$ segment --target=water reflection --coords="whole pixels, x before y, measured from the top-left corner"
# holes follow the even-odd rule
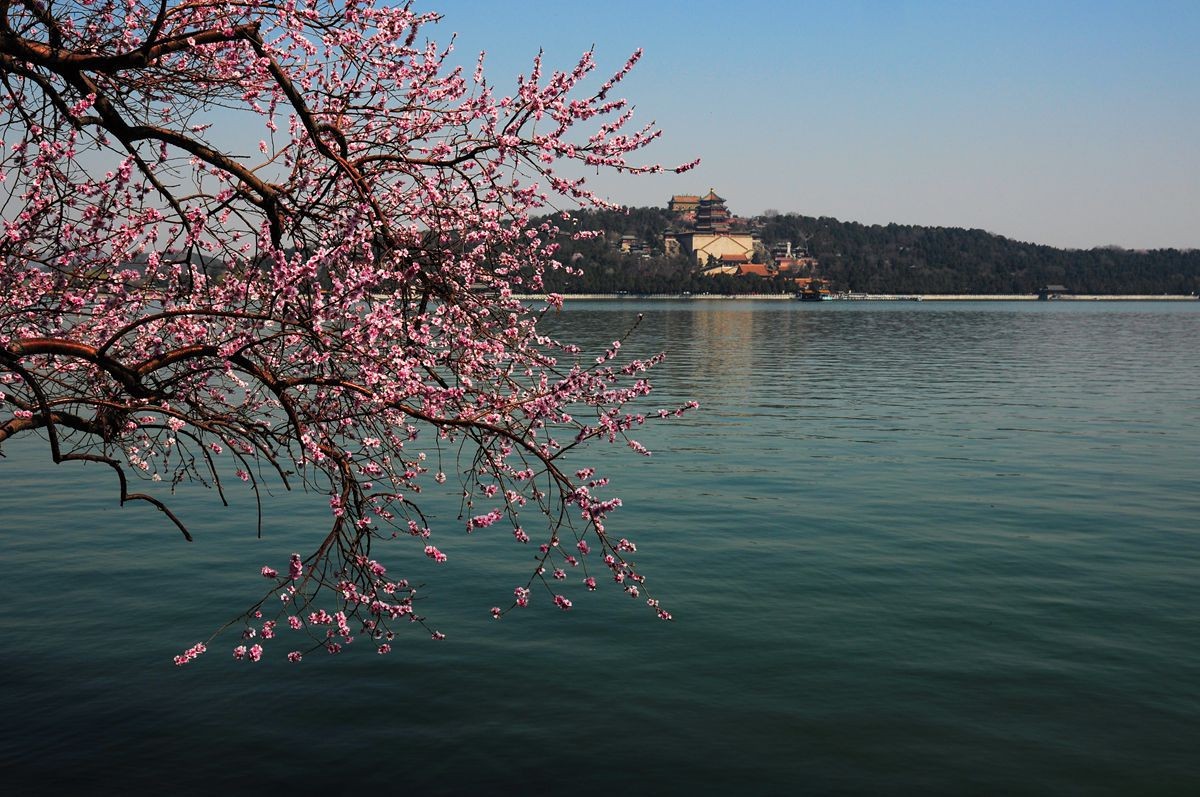
[[[97,771],[133,787],[189,778],[201,785],[294,781],[296,759],[305,761],[304,788],[391,783],[347,762],[382,762],[410,788],[433,791],[516,790],[561,774],[563,787],[594,794],[627,777],[662,793],[928,792],[1135,793],[1200,790],[1193,748],[1200,707],[1200,643],[1196,640],[1200,497],[1200,307],[1148,305],[818,305],[697,301],[689,303],[571,303],[547,323],[594,354],[645,313],[624,351],[634,357],[665,350],[650,408],[698,399],[700,413],[641,431],[653,458],[617,451],[597,454],[627,504],[612,521],[640,543],[639,562],[677,621],[664,625],[614,589],[580,599],[571,615],[535,610],[493,623],[486,609],[511,587],[511,539],[483,534],[453,541],[449,566],[428,576],[447,643],[405,639],[397,662],[366,656],[246,669],[216,656],[189,674],[167,666],[182,628],[204,628],[244,595],[245,575],[299,546],[325,509],[300,497],[281,499],[263,542],[221,512],[204,512],[196,545],[182,549],[145,515],[114,508],[107,483],[50,469],[26,450],[8,449],[27,468],[5,471],[3,560],[6,646],[0,652],[3,764],[25,783],[83,783]],[[570,760],[546,769],[547,750]]]

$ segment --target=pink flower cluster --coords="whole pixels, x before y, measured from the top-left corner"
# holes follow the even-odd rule
[[[337,654],[360,626],[377,640],[396,622],[414,623],[440,638],[415,611],[415,589],[368,556],[376,544],[413,537],[435,563],[444,563],[419,500],[446,480],[446,452],[471,449],[456,465],[467,532],[511,521],[515,541],[530,543],[533,520],[543,527],[527,584],[514,590],[514,605],[527,607],[535,579],[553,592],[594,550],[626,590],[636,595],[644,578],[625,557],[637,547],[605,530],[622,500],[600,494],[607,483],[592,467],[563,464],[589,443],[619,443],[649,455],[630,435],[656,416],[636,409],[652,391],[646,374],[663,356],[631,358],[623,337],[590,354],[547,333],[544,312],[564,306],[561,294],[545,292],[547,271],[579,272],[554,258],[562,237],[594,238],[560,208],[612,207],[587,181],[596,170],[655,174],[664,168],[638,160],[660,131],[634,123],[631,107],[612,94],[641,55],[635,52],[608,80],[597,80],[591,51],[564,70],[544,68],[541,55],[507,93],[477,70],[461,72],[426,36],[437,15],[387,0],[261,4],[131,0],[85,14],[69,3],[6,4],[4,49],[21,68],[5,70],[8,125],[0,152],[0,181],[9,201],[0,228],[0,381],[5,387],[0,439],[37,431],[50,441],[42,406],[66,407],[88,422],[71,424],[71,450],[162,487],[129,495],[162,508],[175,487],[191,481],[226,491],[229,472],[257,494],[272,481],[318,488],[329,497],[328,525],[309,554],[292,553],[285,571],[264,565],[277,615],[260,623],[261,602],[247,613],[235,659],[259,661],[263,642],[294,629]],[[263,129],[227,145],[193,111],[226,104]],[[175,658],[181,666],[205,651],[199,644]],[[676,418],[697,405],[690,402],[656,417]]]
[[[199,642],[186,650],[181,654],[174,658],[174,663],[178,666],[182,666],[197,658],[207,650],[206,646]]]
[[[259,644],[254,644],[248,648],[243,645],[236,646],[233,650],[233,657],[237,660],[248,660],[252,662],[257,662],[261,660],[263,653],[263,647]]]

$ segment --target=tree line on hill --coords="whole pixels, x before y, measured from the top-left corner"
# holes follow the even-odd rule
[[[819,260],[819,275],[831,289],[885,293],[960,294],[1031,294],[1048,285],[1062,285],[1076,293],[1106,295],[1200,294],[1200,250],[1159,249],[1144,251],[1109,247],[1075,250],[1015,241],[983,230],[894,224],[870,225],[795,214],[774,214],[749,221],[767,249],[789,242]],[[545,286],[551,291],[598,293],[778,293],[796,290],[793,281],[782,277],[702,276],[690,258],[663,253],[662,232],[680,225],[675,215],[662,208],[630,208],[616,211],[592,210],[578,212],[571,222],[564,223],[557,259],[583,271],[579,276],[548,272]],[[579,230],[603,230],[603,237],[572,241],[570,233]],[[618,246],[622,235],[631,235],[642,251],[622,252]]]

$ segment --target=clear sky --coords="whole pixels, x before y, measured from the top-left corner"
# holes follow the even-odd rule
[[[702,165],[684,176],[606,179],[594,183],[611,199],[629,205],[663,205],[672,193],[702,193],[714,187],[740,216],[772,209],[872,223],[904,223],[981,228],[1012,238],[1067,247],[1200,247],[1200,0],[1173,2],[1024,2],[904,2],[765,0],[605,0],[418,0],[418,8],[441,11],[446,18],[430,31],[438,42],[457,32],[456,53],[463,57],[486,49],[488,77],[499,87],[509,85],[541,47],[548,66],[567,67],[593,43],[603,70],[615,71],[634,48],[644,48],[644,58],[624,86],[642,121],[656,120],[666,133],[647,158],[667,165],[701,157]]]

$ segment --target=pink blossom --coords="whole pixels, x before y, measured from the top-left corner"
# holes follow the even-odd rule
[[[193,660],[208,650],[203,643],[199,642],[186,650],[181,654],[175,657],[174,661],[177,666],[182,666]]]
[[[624,336],[590,351],[557,337],[544,315],[564,307],[556,277],[578,277],[579,264],[559,254],[562,241],[601,239],[558,208],[615,208],[593,189],[595,172],[661,173],[664,167],[640,159],[660,131],[638,122],[617,89],[641,55],[636,51],[615,74],[598,75],[591,51],[558,71],[541,59],[505,93],[482,69],[458,70],[427,35],[437,15],[387,0],[269,5],[169,2],[164,6],[129,2],[6,5],[6,26],[45,52],[14,72],[0,171],[10,201],[0,225],[0,348],[4,406],[18,423],[0,424],[0,444],[15,436],[54,440],[29,428],[46,402],[96,422],[71,424],[71,452],[116,461],[131,474],[166,483],[153,494],[168,502],[190,482],[227,494],[229,472],[256,494],[302,486],[329,496],[327,524],[304,556],[292,554],[285,572],[262,565],[292,629],[325,627],[320,643],[333,654],[352,643],[351,619],[377,639],[402,619],[418,623],[416,590],[370,556],[407,531],[436,563],[448,558],[431,543],[423,500],[452,474],[461,481],[462,521],[470,532],[511,520],[516,541],[545,540],[525,576],[560,580],[590,552],[584,536],[594,535],[616,582],[635,590],[642,577],[619,559],[637,548],[606,536],[620,498],[597,494],[608,485],[586,462],[565,463],[594,443],[648,450],[628,436],[638,427],[696,409],[691,401],[649,416],[635,410],[650,393],[649,373],[663,355],[630,358]],[[224,138],[196,110],[218,105],[266,132]],[[252,604],[245,641],[273,639],[277,626]],[[235,659],[261,660],[262,645],[235,646]],[[153,69],[127,68],[129,54],[152,54]],[[187,519],[170,511],[161,516],[190,539]],[[204,651],[199,644],[174,658],[182,666]],[[559,530],[572,530],[575,551],[565,552]],[[530,590],[518,587],[513,602],[526,607]],[[216,460],[230,449],[228,472]]]
[[[486,514],[471,518],[469,525],[471,529],[485,528],[500,520],[503,516],[501,510],[497,509]]]

